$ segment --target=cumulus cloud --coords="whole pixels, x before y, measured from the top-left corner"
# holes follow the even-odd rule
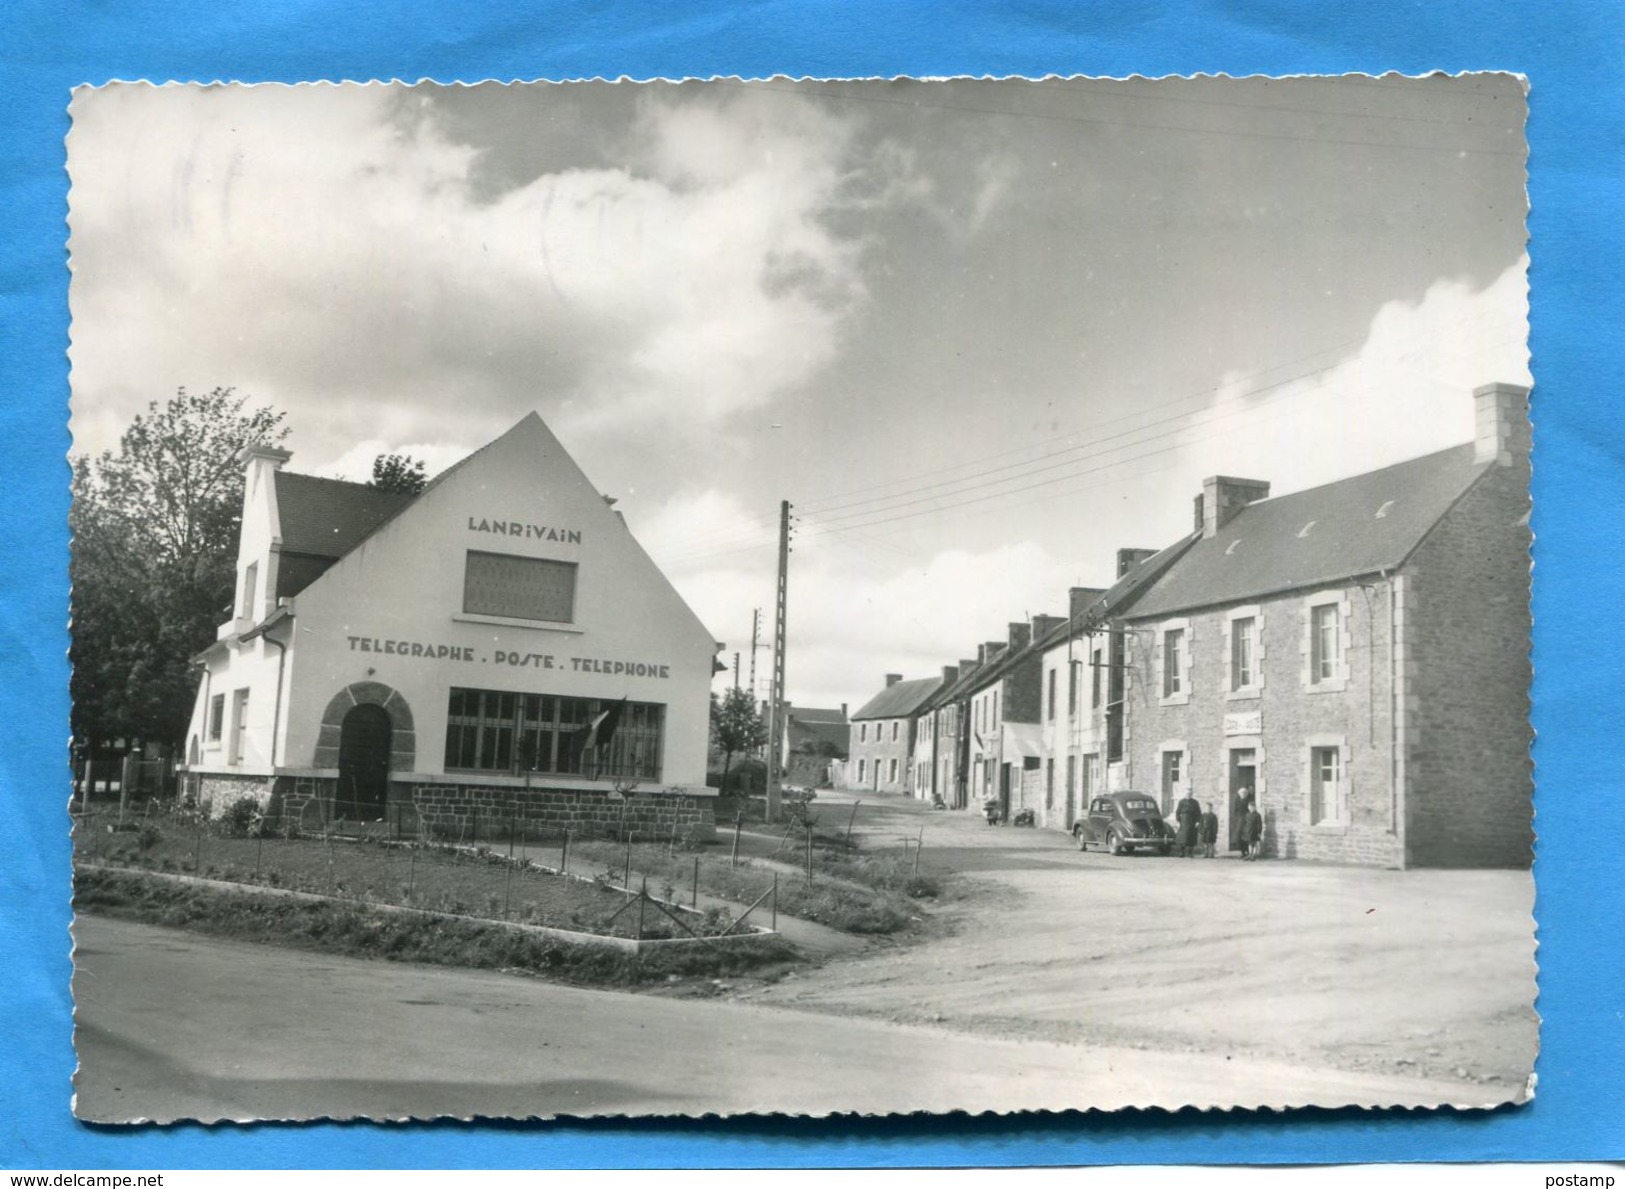
[[[1014,539],[983,549],[947,549],[922,558],[889,552],[845,536],[809,530],[797,534],[791,569],[787,666],[792,700],[806,704],[854,703],[865,698],[889,671],[922,678],[974,651],[977,643],[1006,637],[1008,623],[1039,613],[1065,613],[1067,568],[1035,541]],[[717,638],[742,655],[741,672],[748,671],[752,608],[762,609],[761,640],[771,644],[777,526],[752,515],[730,495],[710,488],[676,499],[647,521],[632,523],[633,531]],[[765,647],[758,655],[759,675],[764,676],[771,657]]]
[[[540,406],[573,440],[634,420],[694,429],[797,388],[832,358],[846,314],[864,299],[861,238],[835,232],[825,216],[856,190],[855,124],[789,94],[643,92],[616,167],[561,167],[490,198],[470,183],[481,148],[453,140],[425,94],[381,87],[161,88],[119,85],[76,95],[72,136],[73,371],[80,449],[101,449],[136,408],[182,384],[203,388],[226,382],[285,407],[321,399],[324,421],[296,426],[296,441],[325,463],[359,438],[428,442],[482,440],[527,409]]]
[[[1363,343],[1351,357],[1323,371],[1293,380],[1289,374],[1225,378],[1209,410],[1198,419],[1181,463],[1186,469],[1252,475],[1272,480],[1275,492],[1299,490],[1468,441],[1474,436],[1472,389],[1489,382],[1531,383],[1527,345],[1527,259],[1522,259],[1480,290],[1458,280],[1438,280],[1419,301],[1391,301],[1376,312]]]

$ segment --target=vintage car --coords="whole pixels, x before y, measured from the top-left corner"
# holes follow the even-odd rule
[[[1145,792],[1122,791],[1094,796],[1085,814],[1079,817],[1072,828],[1080,850],[1099,847],[1118,855],[1141,849],[1153,849],[1160,854],[1169,854],[1175,832],[1163,817],[1154,798]]]

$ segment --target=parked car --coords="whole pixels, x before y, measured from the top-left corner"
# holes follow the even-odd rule
[[[1152,849],[1161,855],[1169,853],[1175,831],[1163,817],[1154,798],[1145,792],[1121,791],[1093,797],[1087,811],[1073,824],[1073,833],[1080,850],[1099,847],[1118,855],[1141,849]]]

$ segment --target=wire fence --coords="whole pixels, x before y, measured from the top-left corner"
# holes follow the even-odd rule
[[[75,857],[83,863],[145,870],[514,921],[603,929],[612,926],[642,938],[646,927],[665,928],[663,913],[646,905],[634,912],[625,906],[639,897],[697,914],[692,929],[715,937],[749,917],[777,929],[783,880],[792,881],[792,916],[801,913],[818,887],[834,889],[827,895],[851,897],[854,877],[868,883],[870,861],[888,863],[894,888],[919,879],[924,830],[864,859],[851,843],[858,805],[819,832],[809,814],[787,825],[774,846],[755,833],[749,854],[741,854],[739,822],[728,837],[697,839],[694,830],[671,822],[659,830],[558,823],[522,809],[469,811],[452,820],[430,818],[408,803],[397,804],[382,820],[354,821],[320,807],[307,807],[304,829],[292,817],[280,821],[234,808],[221,816],[171,801],[152,799],[120,806],[92,805],[75,815]],[[615,916],[603,922],[604,896],[614,897]],[[590,885],[565,892],[564,884]]]

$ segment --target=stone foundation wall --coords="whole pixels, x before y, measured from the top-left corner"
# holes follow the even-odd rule
[[[408,837],[424,826],[437,837],[482,838],[502,835],[518,819],[524,831],[533,836],[562,836],[567,830],[619,836],[629,827],[637,837],[656,839],[690,835],[705,839],[714,836],[714,798],[661,792],[631,793],[624,800],[611,800],[607,791],[511,788],[473,785],[392,782],[385,812],[385,826]],[[320,832],[332,818],[336,781],[333,777],[283,776],[276,779],[275,795],[266,797],[278,828]]]
[[[613,801],[606,791],[514,788],[455,784],[398,784],[392,785],[390,805],[410,804],[423,824],[440,832],[499,832],[519,818],[526,830],[545,835],[562,835],[568,831],[618,836],[629,829],[635,838],[660,839],[692,833],[700,839],[714,836],[713,798],[662,792],[632,793]]]
[[[242,774],[186,773],[183,797],[191,799],[209,817],[218,817],[237,801],[245,797],[252,798],[265,811],[273,799],[272,778]]]

